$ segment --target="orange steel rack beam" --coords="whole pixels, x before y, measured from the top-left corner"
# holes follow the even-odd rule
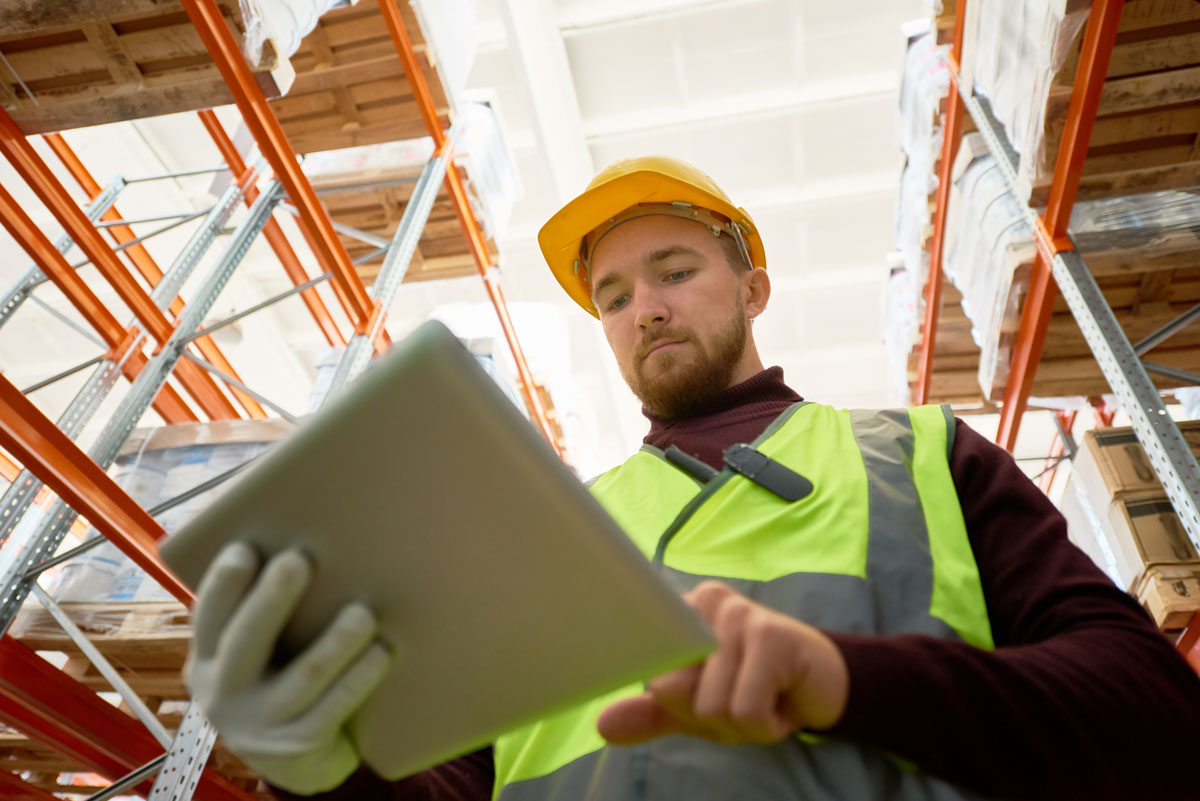
[[[483,231],[470,206],[460,172],[453,160],[453,153],[447,153],[446,181],[454,202],[456,212],[489,297],[495,309],[518,371],[523,396],[534,423],[552,447],[562,455],[544,406],[536,390],[530,369],[509,314],[495,267],[488,251]],[[441,126],[432,96],[395,0],[377,0],[405,71],[425,124],[438,150],[444,147],[447,137]]]
[[[1038,251],[1016,340],[998,428],[997,442],[1010,451],[1015,447],[1021,417],[1026,409],[1058,292],[1051,271],[1051,264],[1058,253],[1074,249],[1067,232],[1116,37],[1124,0],[1095,0],[1088,22],[1062,140],[1055,167],[1047,209],[1039,218],[1034,233]]]
[[[272,218],[265,225],[263,233],[290,279],[298,286],[310,280],[308,275],[277,221]],[[247,169],[244,161],[212,110],[202,110],[197,114],[234,175],[242,174]],[[337,347],[346,345],[346,340],[338,328],[319,293],[313,288],[302,292],[301,297],[331,346]],[[248,207],[257,195],[257,190],[250,186],[243,197]]]
[[[939,167],[939,178],[930,251],[929,272],[925,295],[925,314],[922,328],[923,336],[919,355],[917,388],[914,400],[918,406],[928,403],[931,389],[933,362],[944,284],[943,258],[952,171],[962,137],[965,107],[958,90],[959,72],[962,56],[965,25],[965,0],[958,0],[954,35],[949,64],[950,89],[946,102],[946,120],[943,126],[943,144]]]
[[[7,113],[0,108],[0,150],[30,187],[134,314],[144,328],[159,345],[170,336],[172,325],[128,271],[94,226],[41,159]],[[179,377],[182,384],[197,401],[206,414],[215,419],[226,419],[239,417],[231,402],[207,373],[189,362],[180,366]]]
[[[60,134],[49,134],[42,137],[90,199],[98,196],[103,190]],[[151,286],[155,286],[163,277],[163,272],[142,244],[136,242],[125,251],[143,277]],[[194,342],[207,360],[236,379],[241,380],[239,375],[215,342],[209,337],[202,337]],[[230,391],[241,406],[252,418],[266,418],[266,413],[258,402],[235,386],[228,386]],[[114,225],[107,229],[119,246],[137,238],[128,225]],[[121,220],[122,216],[114,203],[100,220]],[[185,306],[181,298],[176,297],[169,308],[176,319]],[[233,173],[235,177],[246,175],[245,167]]]
[[[333,274],[333,284],[355,329],[360,330],[370,322],[374,310],[365,288],[341,242],[334,231],[330,217],[300,167],[294,151],[241,53],[235,40],[214,0],[182,0],[183,6],[227,84],[246,125],[299,213],[302,226],[322,270]]]

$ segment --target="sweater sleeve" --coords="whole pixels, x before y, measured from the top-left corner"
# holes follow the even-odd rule
[[[878,637],[831,634],[846,659],[852,685],[844,717],[830,734],[885,749],[935,775],[992,798],[1117,800],[1135,798],[1147,801],[1198,797],[1200,782],[1189,767],[1200,749],[1200,680],[1130,596],[1118,589],[1066,536],[1066,521],[1005,452],[959,421],[950,466],[981,578],[996,649],[990,653],[959,642],[915,635]]]
[[[329,792],[307,797],[297,796],[272,786],[272,793],[280,801],[299,801],[303,798],[316,799],[320,801],[490,801],[493,787],[494,769],[491,746],[398,781],[385,781],[364,766],[339,787]]]

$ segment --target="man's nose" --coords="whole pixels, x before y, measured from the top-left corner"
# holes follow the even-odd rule
[[[670,318],[669,310],[660,293],[642,288],[634,295],[636,325],[643,330],[653,327],[666,325]]]

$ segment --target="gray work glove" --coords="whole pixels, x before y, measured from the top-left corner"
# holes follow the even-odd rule
[[[272,558],[260,572],[260,558],[244,543],[232,543],[220,552],[200,582],[194,614],[194,638],[183,676],[194,698],[231,750],[270,783],[295,794],[308,795],[336,788],[356,770],[361,759],[342,727],[382,680],[390,663],[390,652],[376,640],[377,622],[364,604],[347,604],[315,642],[287,665],[276,669],[269,664],[279,636],[307,590],[313,570],[300,551],[287,551]]]

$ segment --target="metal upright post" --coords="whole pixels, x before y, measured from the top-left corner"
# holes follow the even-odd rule
[[[327,398],[331,397],[365,368],[375,348],[375,343],[384,324],[386,314],[406,273],[417,247],[421,233],[432,209],[447,169],[449,157],[459,132],[453,128],[450,136],[440,145],[424,168],[402,215],[376,280],[367,293],[379,309],[369,324],[357,331],[344,351],[332,378]]]

